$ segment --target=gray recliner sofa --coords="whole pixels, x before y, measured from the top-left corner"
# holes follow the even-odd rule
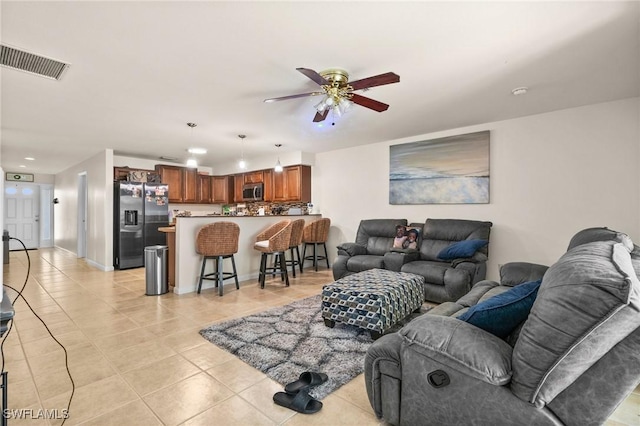
[[[472,424],[526,425],[601,425],[640,382],[640,265],[640,251],[626,235],[603,228],[592,228],[580,232],[571,240],[568,251],[552,267],[523,263],[506,264],[501,270],[501,282],[482,281],[458,301],[444,303],[406,325],[398,332],[383,336],[369,348],[365,361],[365,379],[369,400],[377,416],[394,425],[449,425]],[[541,278],[542,283],[527,319],[504,339],[456,318],[472,306],[522,283]]]
[[[336,280],[348,275],[370,269],[377,268],[417,274],[425,277],[425,300],[436,302],[454,301],[470,291],[473,285],[486,277],[486,262],[488,258],[488,245],[477,250],[471,257],[449,260],[442,260],[437,257],[440,251],[454,243],[467,240],[489,240],[492,223],[487,221],[479,221],[455,219],[427,219],[425,223],[413,223],[409,226],[421,228],[418,250],[392,249],[397,225],[407,226],[407,221],[403,219],[374,219],[361,221],[354,243],[344,243],[338,246],[338,255],[333,265],[333,275]]]
[[[384,255],[392,249],[394,239],[396,235],[396,225],[407,226],[407,219],[370,219],[361,221],[356,234],[355,242],[350,242],[344,243],[338,246],[338,255],[332,266],[333,275],[336,280],[345,276],[374,268],[385,269],[384,264]]]

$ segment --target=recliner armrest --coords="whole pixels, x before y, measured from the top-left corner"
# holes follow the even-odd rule
[[[344,243],[336,247],[338,250],[338,255],[350,256],[363,255],[367,255],[367,247],[354,243]]]
[[[502,266],[500,270],[500,283],[503,285],[514,286],[523,283],[542,279],[548,268],[548,266],[525,262],[511,262]]]
[[[384,265],[385,269],[390,271],[401,272],[401,267],[405,264],[419,259],[420,255],[418,251],[411,249],[392,249],[392,251],[385,253],[384,258]]]
[[[493,385],[501,386],[510,382],[512,373],[511,365],[512,347],[504,341],[496,336],[463,321],[450,317],[427,314],[413,320],[398,332],[403,338],[405,342],[404,346],[406,350],[412,350],[462,373]]]

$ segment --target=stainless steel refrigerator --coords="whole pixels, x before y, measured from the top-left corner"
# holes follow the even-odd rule
[[[166,245],[166,234],[158,231],[158,227],[169,226],[168,184],[128,182],[114,182],[114,267],[119,270],[144,266],[144,248],[153,245]]]

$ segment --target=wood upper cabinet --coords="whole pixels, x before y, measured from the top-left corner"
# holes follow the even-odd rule
[[[162,165],[156,165],[155,170],[160,176],[161,182],[169,186],[169,202],[178,203],[184,202],[184,174],[183,172],[184,168],[176,166]]]
[[[263,171],[264,188],[263,191],[264,202],[269,202],[273,201],[273,175],[274,173],[272,169],[267,169]]]
[[[197,190],[197,169],[193,168],[183,168],[184,174],[183,199],[183,203],[198,203]]]
[[[272,183],[273,181],[272,194],[273,194],[272,201],[287,201],[287,192],[285,175],[284,170],[281,172],[273,172]]]
[[[287,201],[305,202],[306,203],[311,202],[311,167],[306,165],[297,165],[295,166],[291,166],[284,168],[283,173],[285,176],[285,183],[287,190]]]
[[[168,165],[156,165],[155,170],[160,176],[161,182],[169,185],[169,203],[196,203],[198,198],[197,195],[197,178],[198,180],[197,170],[178,166]]]
[[[238,203],[242,203],[243,201],[243,192],[244,178],[243,174],[238,174],[234,176],[234,193],[233,202]]]
[[[311,202],[311,166],[301,165],[284,167],[282,172],[278,173],[273,172],[273,201],[284,201],[307,202]]]
[[[215,204],[228,204],[233,202],[234,196],[234,182],[235,180],[233,176],[211,176],[211,191],[212,197],[211,201]]]
[[[244,173],[244,183],[260,183],[264,182],[264,179],[263,170],[258,170],[260,171],[256,171]]]
[[[197,180],[196,191],[197,189],[196,198],[197,203],[207,204],[211,204],[211,177],[207,174],[197,174]]]

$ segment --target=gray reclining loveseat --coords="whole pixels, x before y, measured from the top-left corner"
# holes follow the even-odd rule
[[[486,277],[486,262],[488,258],[488,243],[492,222],[452,219],[427,219],[425,223],[411,224],[410,226],[420,228],[417,250],[407,249],[392,249],[397,225],[407,226],[406,219],[372,219],[362,220],[358,229],[355,243],[344,243],[338,246],[338,255],[333,264],[333,275],[336,280],[348,275],[370,269],[377,268],[417,274],[425,277],[425,300],[436,302],[455,301],[471,290],[472,286]],[[438,255],[445,249],[456,242],[486,241],[487,245],[478,249],[471,256],[445,260],[439,259]]]
[[[522,263],[507,264],[501,270],[501,283],[482,281],[460,300],[442,304],[409,323],[398,332],[383,336],[369,348],[365,361],[365,381],[370,402],[377,416],[394,425],[458,425],[462,424],[531,425],[601,425],[640,382],[640,259],[639,250],[626,235],[602,228],[592,228],[580,232],[572,239],[566,254],[547,270],[545,266]],[[502,338],[455,317],[476,306],[476,310],[494,295],[502,296],[539,278],[543,278],[527,319]],[[489,322],[500,316],[498,312],[489,310],[486,318]]]

